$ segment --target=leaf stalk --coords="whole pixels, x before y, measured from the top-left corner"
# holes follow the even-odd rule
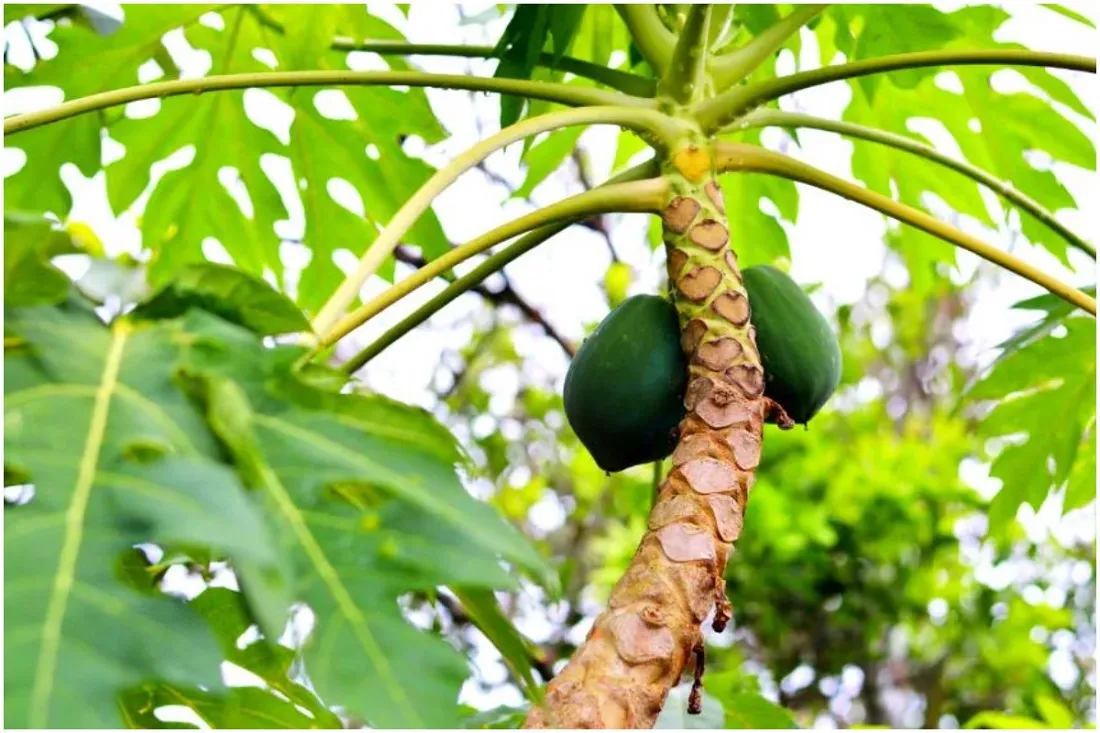
[[[462,276],[411,314],[388,330],[344,364],[340,369],[350,374],[356,371],[407,333],[420,325],[441,309],[464,293],[474,288],[487,278],[527,252],[574,224],[583,220],[585,216],[578,216],[568,220],[563,220],[534,229],[500,251],[492,255],[469,272]],[[653,160],[625,171],[609,180],[604,186],[641,180],[654,175],[658,168]],[[599,186],[592,191],[600,190]]]
[[[510,144],[534,135],[576,125],[589,124],[617,124],[640,133],[655,147],[663,149],[680,134],[680,125],[675,120],[653,110],[617,107],[591,107],[553,112],[521,121],[474,145],[456,157],[451,163],[437,171],[399,210],[363,255],[354,273],[345,280],[314,318],[313,329],[326,343],[331,341],[329,331],[355,299],[361,288],[399,244],[402,238],[438,195],[461,175],[492,153]]]
[[[659,77],[663,75],[671,61],[677,38],[662,22],[655,5],[649,4],[620,4],[615,6],[637,48]]]
[[[729,124],[756,106],[797,91],[839,81],[875,74],[902,70],[943,66],[978,65],[1008,65],[1058,68],[1096,73],[1096,59],[1077,55],[1014,49],[989,49],[985,50],[956,50],[926,51],[886,56],[810,70],[734,88],[694,105],[692,109],[705,134],[710,134]]]
[[[748,77],[773,53],[783,46],[786,41],[825,9],[827,4],[801,6],[740,47],[728,53],[713,58],[711,64],[711,74],[717,90],[724,91]]]
[[[414,71],[374,71],[310,70],[217,75],[193,79],[182,79],[138,85],[77,98],[45,109],[9,117],[4,120],[4,135],[13,134],[87,113],[141,100],[255,87],[344,86],[394,86],[398,85],[491,92],[543,100],[571,106],[614,106],[644,109],[655,107],[654,101],[615,92],[571,85],[537,81],[429,73]]]
[[[315,349],[316,354],[327,348],[416,289],[472,257],[504,241],[542,226],[563,220],[572,221],[600,214],[616,212],[653,212],[658,210],[667,192],[668,183],[662,177],[649,180],[615,184],[598,188],[573,196],[515,219],[440,256],[343,318],[328,332]]]
[[[921,211],[827,173],[788,156],[753,145],[721,141],[716,144],[717,166],[724,171],[759,172],[780,176],[825,190],[878,211],[892,218],[915,227],[933,236],[964,249],[1017,274],[1095,316],[1097,303],[1092,297],[1012,255],[984,242]]]
[[[758,108],[722,132],[734,132],[746,129],[771,126],[786,127],[798,127],[828,131],[877,143],[908,152],[951,169],[983,185],[1041,221],[1064,238],[1070,244],[1095,259],[1097,255],[1095,247],[1057,220],[1052,212],[1007,182],[997,178],[988,172],[965,161],[943,154],[931,146],[901,135],[849,122],[830,120],[800,113],[796,113],[767,108]]]

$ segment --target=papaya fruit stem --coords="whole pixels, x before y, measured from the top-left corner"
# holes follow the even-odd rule
[[[726,171],[759,172],[783,177],[822,189],[873,209],[949,243],[967,250],[1028,280],[1095,316],[1096,312],[1096,300],[1089,295],[1018,258],[925,213],[858,185],[837,177],[783,154],[752,145],[722,141],[716,143],[719,170]]]
[[[1014,49],[924,51],[886,56],[819,68],[736,87],[693,105],[692,110],[705,135],[713,133],[759,105],[797,91],[833,82],[875,74],[917,68],[966,65],[1031,66],[1057,68],[1096,73],[1096,59],[1077,55]]]

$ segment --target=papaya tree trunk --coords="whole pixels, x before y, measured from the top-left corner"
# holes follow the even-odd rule
[[[721,632],[731,615],[723,577],[727,559],[741,528],[748,495],[760,457],[763,424],[769,408],[763,395],[764,377],[750,320],[750,309],[730,237],[710,144],[697,138],[671,151],[662,169],[671,186],[662,214],[670,283],[680,320],[683,348],[689,359],[689,380],[685,401],[688,412],[681,425],[671,471],[662,483],[649,516],[648,528],[628,569],[612,591],[607,609],[599,616],[587,638],[564,669],[549,683],[543,706],[534,708],[526,721],[526,728],[652,728],[670,689],[678,683],[693,655],[698,674],[702,667],[703,637],[700,625],[714,608],[713,628]],[[700,704],[695,690],[692,705]]]

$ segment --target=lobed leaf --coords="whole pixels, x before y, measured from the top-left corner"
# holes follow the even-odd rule
[[[136,327],[124,321],[107,327],[84,308],[70,306],[7,311],[7,327],[29,345],[5,357],[5,466],[33,481],[36,493],[29,503],[5,507],[5,724],[14,727],[118,727],[117,692],[151,678],[217,688],[219,654],[201,620],[175,600],[137,592],[119,576],[119,558],[137,543],[210,546],[247,566],[245,583],[266,593],[266,607],[249,598],[254,613],[267,622],[280,616],[277,551],[269,533],[232,471],[216,461],[216,447],[200,416],[173,380],[173,366],[183,346],[170,326]]]

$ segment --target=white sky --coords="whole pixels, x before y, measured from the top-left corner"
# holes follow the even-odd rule
[[[885,227],[882,216],[825,192],[799,184],[800,210],[798,221],[788,227],[795,280],[824,284],[815,297],[832,303],[851,303],[862,297],[867,279],[880,273],[885,251],[881,240]],[[601,236],[576,226],[509,266],[507,271],[517,291],[542,310],[565,336],[579,340],[587,323],[597,322],[608,312],[599,284],[610,259]],[[483,312],[478,296],[466,295],[372,361],[364,376],[370,386],[381,392],[428,408],[435,404],[430,382],[444,350],[462,348],[471,336],[470,317]],[[451,240],[460,243],[531,209],[521,201],[503,202],[507,191],[473,170],[438,198],[434,208]],[[457,9],[449,3],[413,3],[407,23],[388,3],[370,7],[402,30],[412,42],[493,44],[507,21],[459,26]],[[497,128],[497,102],[483,94],[472,108],[468,92],[428,90],[429,100],[452,137],[422,154],[437,166]],[[1013,302],[1041,292],[1037,286],[1007,274],[993,287],[982,284],[966,330],[974,342],[973,357],[987,362],[993,349],[1023,319],[1008,309]],[[1095,33],[1040,7],[1022,4],[1005,4],[1014,17],[999,35],[1032,48],[1095,55]],[[112,251],[135,250],[141,240],[133,219],[148,198],[148,190],[136,209],[115,219],[109,211],[102,174],[86,181],[71,165],[64,175],[75,196],[72,218],[90,224]],[[612,234],[618,256],[636,270],[635,292],[654,292],[661,284],[661,254],[649,252],[643,215],[619,217]],[[1095,282],[1094,263],[1072,250],[1071,260],[1080,272],[1069,272],[1044,251],[1014,241],[1011,232],[964,226],[969,231],[1076,285]],[[850,144],[829,133],[807,130],[799,132],[804,147],[787,152],[836,175],[850,179]],[[559,384],[568,365],[559,348],[533,327],[517,329],[516,345],[531,371]],[[782,107],[837,119],[850,97],[846,85],[839,83],[784,98]],[[345,353],[353,353],[443,288],[433,282],[357,331]],[[1043,521],[1027,523],[1036,541],[1052,531],[1064,541],[1093,535],[1091,515],[1074,522],[1057,522],[1058,506],[1047,506]],[[594,127],[581,137],[599,181],[605,178],[615,152],[611,131]],[[541,206],[580,191],[569,164],[537,188],[534,198]],[[429,72],[491,74],[495,62],[425,57],[415,62]],[[1096,174],[1061,165],[1054,169],[1078,201],[1098,200]],[[490,168],[518,186],[523,179],[518,145],[487,160]],[[488,376],[496,408],[507,409],[518,387],[516,375],[501,371]],[[284,109],[265,92],[252,93],[254,119],[290,125]],[[57,102],[55,94],[5,94],[5,115]],[[1094,113],[1097,109],[1096,77],[1060,72]],[[480,707],[519,702],[514,688],[484,696],[469,685],[463,699]],[[1097,242],[1097,217],[1081,211],[1063,211],[1058,218]],[[200,75],[210,62],[176,39],[172,50],[179,48],[185,75]],[[482,648],[477,662],[484,676],[503,679],[495,649]],[[818,50],[811,33],[804,31],[800,68],[818,67]],[[968,464],[963,476],[988,491],[996,487],[981,464]],[[374,54],[355,54],[355,68],[387,68],[384,60]],[[301,233],[301,207],[278,229],[285,237]],[[5,148],[1,162],[6,177],[19,168],[19,155]],[[159,102],[133,104],[128,113],[139,117],[156,113]],[[958,261],[967,276],[978,258],[961,251]],[[342,92],[328,92],[325,111],[338,109]],[[298,196],[284,174],[275,179],[294,201]],[[479,15],[490,3],[468,3],[466,16]],[[791,53],[781,59],[781,73],[795,69]],[[379,293],[387,284],[375,280],[363,294]],[[773,130],[764,142],[774,146],[780,134]],[[1077,4],[1075,8],[1095,18],[1095,9]],[[546,619],[528,629],[537,636]],[[953,8],[960,3],[939,3],[936,7]],[[1095,142],[1095,125],[1085,129]],[[181,164],[191,156],[172,156]]]

